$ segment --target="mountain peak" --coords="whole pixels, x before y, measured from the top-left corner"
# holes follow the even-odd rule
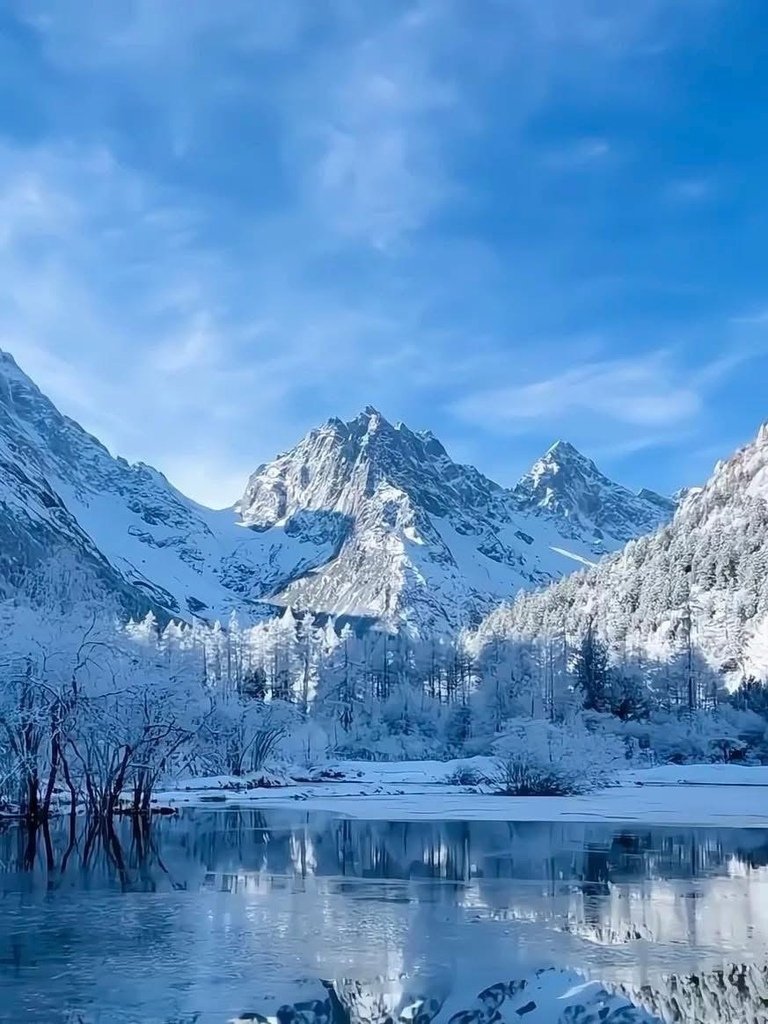
[[[351,442],[361,441],[373,434],[380,432],[386,435],[390,442],[394,444],[401,442],[410,448],[420,449],[423,445],[424,457],[433,457],[448,458],[445,448],[430,430],[413,430],[403,421],[390,422],[378,409],[368,404],[360,413],[346,421],[336,417],[329,418],[319,430],[311,430],[296,448],[320,434],[329,432]],[[369,456],[373,454],[369,449]]]
[[[557,455],[567,457],[574,457],[585,458],[568,440],[558,439],[546,450],[546,455]]]
[[[641,533],[651,532],[670,518],[674,510],[673,504],[650,492],[637,495],[606,477],[591,459],[584,455],[568,441],[558,439],[520,480],[511,492],[522,512],[538,514],[569,524],[574,536],[591,537],[596,547],[608,549]]]
[[[548,449],[535,465],[542,463],[555,464],[562,467],[569,466],[580,467],[583,471],[591,473],[600,473],[593,461],[567,440],[557,439]]]
[[[260,466],[249,480],[245,494],[237,507],[247,525],[262,525],[284,521],[300,508],[331,509],[348,513],[369,499],[378,488],[408,496],[415,507],[428,507],[435,515],[473,504],[487,505],[503,490],[473,468],[454,463],[438,440],[429,432],[414,432],[401,421],[394,425],[370,404],[352,420],[331,419],[321,429],[310,431],[295,447],[267,465]]]
[[[569,486],[569,482],[576,476],[579,480],[595,479],[604,480],[606,484],[612,483],[601,474],[593,461],[581,453],[576,447],[566,440],[557,439],[533,464],[520,480],[514,489],[520,496],[539,495],[535,503],[541,505],[551,504],[553,492],[558,492]]]
[[[594,624],[611,655],[620,659],[629,650],[636,665],[641,659],[673,673],[680,654],[680,623],[687,617],[696,639],[697,678],[713,688],[750,679],[766,679],[766,652],[764,633],[767,612],[765,580],[766,503],[768,499],[768,430],[761,428],[756,438],[728,458],[717,463],[706,484],[677,493],[678,507],[667,528],[576,577],[566,592],[557,586],[520,606],[513,606],[484,624],[481,630],[497,642],[500,634],[518,638],[531,632],[577,636]],[[643,490],[635,498],[658,503],[658,495]],[[738,628],[734,628],[734,600],[738,601]]]
[[[381,425],[391,426],[386,419],[376,408],[371,405],[367,405],[364,409],[355,419],[350,422],[350,426],[355,425],[361,425],[368,431],[372,431],[376,429]]]

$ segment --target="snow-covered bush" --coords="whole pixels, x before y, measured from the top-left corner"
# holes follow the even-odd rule
[[[305,718],[296,722],[291,729],[282,737],[270,756],[269,761],[279,765],[299,766],[306,769],[323,763],[327,759],[329,752],[329,739],[326,731],[320,723],[309,718]]]
[[[494,795],[517,796],[552,796],[574,794],[583,792],[584,788],[577,776],[569,771],[563,766],[527,752],[511,752],[497,759],[496,770],[490,780]]]
[[[446,752],[449,756],[459,756],[467,750],[467,744],[471,741],[473,733],[473,722],[472,709],[470,703],[459,703],[449,708],[445,720],[443,732]]]
[[[334,751],[337,756],[352,759],[383,761],[429,759],[444,757],[446,748],[441,725],[441,710],[437,703],[407,684],[391,694],[385,702],[368,710],[343,737],[342,741],[337,743]]]
[[[578,719],[561,726],[538,720],[519,719],[509,726],[493,745],[496,768],[489,782],[493,792],[506,795],[560,795],[584,792],[595,786],[608,783],[616,770],[628,765],[625,745],[617,738],[589,732]]]
[[[211,698],[211,709],[205,720],[201,736],[203,742],[198,754],[200,764],[206,774],[219,775],[240,775],[261,770],[297,725],[298,715],[294,706],[278,700],[268,702],[249,698],[234,693],[225,695],[214,694]]]
[[[440,758],[442,754],[442,748],[435,738],[420,732],[390,732],[382,722],[360,733],[347,744],[336,748],[335,753],[342,758],[356,760],[381,761],[417,760]]]
[[[586,716],[587,725],[591,730],[619,738],[627,745],[628,756],[644,764],[666,763],[758,762],[768,758],[768,747],[766,743],[766,720],[753,712],[725,704],[714,710],[693,712],[656,710],[646,721],[622,721],[610,715]]]
[[[478,767],[468,764],[460,764],[444,779],[447,784],[459,786],[480,786],[488,781],[487,776]]]
[[[648,738],[647,742],[661,763],[724,762],[744,761],[749,759],[750,749],[761,745],[765,730],[765,721],[752,712],[740,710],[726,704],[714,711],[699,711],[692,714],[657,711],[645,725]]]

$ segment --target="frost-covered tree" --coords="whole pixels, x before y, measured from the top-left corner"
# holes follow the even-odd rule
[[[590,620],[581,642],[576,658],[575,673],[576,683],[583,695],[583,705],[586,710],[602,712],[610,709],[611,697],[611,678],[607,645],[595,634],[594,621]]]
[[[747,675],[763,672],[761,625],[768,614],[768,588],[764,587],[768,563],[768,427],[763,427],[755,441],[718,467],[705,487],[688,495],[671,522],[652,536],[631,541],[623,550],[593,568],[572,575],[538,593],[521,594],[512,603],[491,613],[479,627],[471,643],[479,658],[502,637],[513,643],[524,637],[542,643],[561,637],[584,637],[591,627],[599,641],[606,645],[611,668],[621,676],[628,653],[636,666],[640,651],[650,702],[662,708],[692,710],[716,708],[726,683],[732,686]]]

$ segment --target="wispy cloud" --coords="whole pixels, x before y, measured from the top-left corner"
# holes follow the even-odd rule
[[[119,452],[136,458],[149,456],[143,448],[149,423],[162,437],[162,426],[177,438],[183,431],[163,419],[168,406],[169,379],[183,370],[196,370],[196,379],[185,394],[192,403],[204,397],[207,363],[224,353],[223,335],[213,318],[214,301],[204,282],[208,266],[203,253],[178,248],[172,210],[164,206],[157,191],[138,175],[118,164],[108,151],[44,145],[24,152],[0,146],[0,210],[4,211],[0,253],[0,341],[56,402]],[[169,306],[161,295],[183,278],[188,286],[175,288],[176,300]]]
[[[731,318],[731,322],[735,325],[762,328],[768,326],[768,307],[764,308],[758,308],[748,313],[743,313],[735,315]]]
[[[551,377],[520,385],[483,390],[458,401],[453,408],[460,416],[493,429],[517,429],[527,421],[562,422],[574,416],[589,414],[619,423],[641,427],[673,426],[689,419],[701,410],[701,396],[686,383],[682,374],[673,368],[668,353],[656,352],[647,357],[629,360],[613,360],[583,364]]]
[[[226,3],[140,0],[119,4],[10,0],[30,39],[30,77],[18,92],[37,96],[45,117],[0,145],[0,335],[60,404],[124,455],[156,463],[180,486],[219,505],[234,499],[248,472],[319,419],[372,401],[390,415],[457,436],[469,456],[507,465],[512,434],[611,429],[622,449],[700,424],[703,400],[732,369],[663,350],[646,355],[648,337],[664,338],[712,288],[664,246],[661,218],[694,223],[713,171],[702,162],[666,161],[634,140],[654,132],[675,79],[664,53],[693,42],[717,0],[645,0],[607,6],[594,0],[489,1],[461,0],[284,0],[230,0]],[[611,339],[574,349],[574,336]],[[525,339],[547,337],[538,350]]]
[[[376,247],[386,247],[403,235],[419,229],[454,190],[440,145],[460,105],[460,95],[446,67],[439,72],[434,63],[435,35],[450,31],[449,20],[438,14],[436,6],[426,4],[394,16],[354,42],[350,48],[319,63],[311,74],[317,81],[317,101],[308,105],[293,134],[307,200],[325,225],[351,238],[367,241]]]
[[[687,177],[675,180],[667,184],[664,194],[668,201],[680,204],[697,204],[707,202],[716,197],[718,188],[715,178],[711,176]]]
[[[190,322],[166,340],[160,342],[151,354],[152,365],[160,373],[173,374],[199,370],[209,366],[218,361],[224,353],[225,345],[224,340],[211,321],[210,312],[199,311],[192,316]]]
[[[544,167],[550,170],[560,172],[582,170],[602,166],[613,153],[610,142],[606,139],[598,137],[585,137],[543,153],[541,161]]]

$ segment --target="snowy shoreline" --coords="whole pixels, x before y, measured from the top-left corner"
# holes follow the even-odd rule
[[[447,781],[460,766],[480,768],[479,758],[456,762],[401,762],[387,763],[345,762],[324,767],[340,778],[314,781],[310,772],[307,780],[259,786],[256,779],[224,777],[183,780],[156,795],[156,804],[173,808],[207,808],[282,809],[298,807],[307,812],[320,812],[358,819],[410,821],[427,820],[484,820],[546,822],[599,822],[746,828],[768,828],[768,766],[747,767],[734,765],[670,765],[620,772],[615,785],[582,795],[534,797],[488,795],[471,786],[453,784]]]

